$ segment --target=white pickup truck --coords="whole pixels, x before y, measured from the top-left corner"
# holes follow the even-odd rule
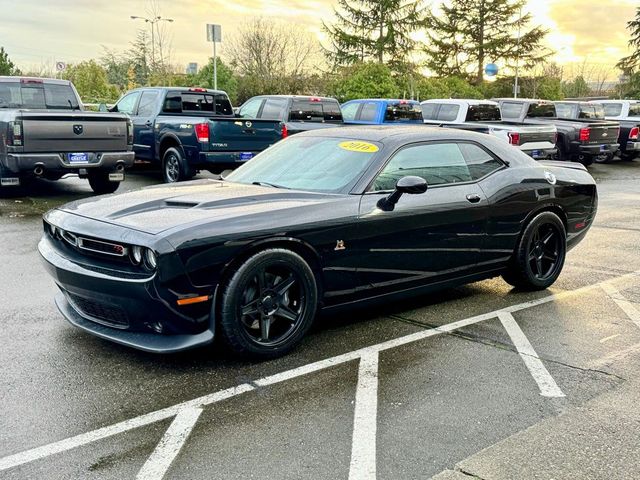
[[[637,157],[640,157],[640,101],[634,100],[599,100],[590,102],[602,105],[604,110],[604,118],[608,120],[614,120],[620,122],[620,132],[618,140],[620,147],[620,157],[624,160],[632,160]]]
[[[513,145],[535,159],[544,159],[555,158],[556,154],[557,128],[552,125],[525,124],[513,122],[503,121],[499,106],[496,102],[485,100],[459,99],[433,99],[421,102],[424,123],[447,127],[469,129],[493,135]]]

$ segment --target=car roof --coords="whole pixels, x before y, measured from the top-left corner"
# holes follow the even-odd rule
[[[183,92],[187,92],[191,91],[195,93],[207,93],[222,94],[227,95],[226,91],[220,90],[210,89],[199,87],[178,87],[156,86],[149,86],[145,87],[138,87],[129,91],[150,90],[175,91]]]
[[[554,103],[551,101],[542,99],[522,98],[504,97],[500,97],[502,98],[493,98],[492,100],[497,102],[504,101],[518,102],[527,103],[546,103],[544,104]]]
[[[44,83],[49,84],[68,85],[72,83],[68,80],[57,79],[51,78],[31,77],[19,76],[0,76],[0,82],[20,82],[22,81],[27,82]]]
[[[337,101],[335,98],[331,97],[320,96],[314,95],[297,95],[275,94],[272,95],[268,94],[263,95],[257,95],[250,98],[272,98],[295,99],[308,99],[313,98],[322,100],[326,100]]]
[[[414,103],[419,104],[418,100],[406,99],[383,98],[366,98],[362,99],[356,99],[350,100],[344,103],[355,102],[397,102]]]
[[[420,104],[437,103],[446,103],[460,105],[492,105],[496,106],[499,104],[496,102],[491,100],[471,99],[430,99],[422,102]]]
[[[348,126],[313,130],[296,134],[296,137],[333,137],[349,139],[356,139],[366,141],[377,141],[382,142],[389,141],[401,143],[406,143],[435,140],[460,139],[465,139],[478,141],[484,139],[488,135],[475,132],[458,129],[452,129],[413,124],[415,125],[396,125],[392,126],[386,125]]]

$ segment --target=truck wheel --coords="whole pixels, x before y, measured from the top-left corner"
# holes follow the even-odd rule
[[[88,179],[90,185],[93,191],[98,195],[114,193],[118,189],[120,182],[114,182],[109,180],[109,172],[90,172]]]
[[[594,157],[595,162],[598,163],[608,163],[612,161],[613,157],[613,155],[611,154],[608,154],[604,155],[598,155]]]
[[[165,152],[163,156],[162,165],[163,181],[166,183],[174,183],[190,179],[196,174],[187,164],[180,148],[170,147]]]
[[[530,221],[524,229],[506,271],[502,275],[503,279],[512,286],[526,290],[539,290],[546,289],[554,283],[562,271],[566,254],[566,231],[563,223],[555,213],[549,212],[542,212]]]

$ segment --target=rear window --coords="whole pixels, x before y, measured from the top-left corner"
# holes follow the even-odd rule
[[[496,105],[484,104],[479,105],[473,105],[469,106],[466,117],[465,121],[469,122],[478,121],[499,121],[503,118],[501,118],[500,108]]]
[[[605,119],[605,114],[603,106],[598,104],[580,104],[578,118],[585,119]]]
[[[612,103],[606,103],[608,104],[603,104],[603,105],[605,116],[620,116],[622,112],[622,104]]]
[[[0,82],[0,108],[16,108],[49,109],[74,110],[79,109],[79,105],[78,100],[73,89],[69,84],[28,83],[14,82]]]
[[[294,99],[292,103],[290,115],[289,117],[291,121],[318,122],[342,122],[342,114],[338,102],[307,99]]]
[[[401,102],[397,102],[393,103],[388,103],[386,108],[384,121],[387,122],[416,121],[423,119],[421,106],[417,103]]]
[[[519,119],[522,113],[523,109],[523,104],[511,102],[503,102],[500,108],[501,110],[501,114],[502,118],[507,119]]]
[[[181,113],[185,112],[194,113],[207,113],[213,115],[233,115],[232,106],[227,96],[223,94],[192,92],[170,92],[165,99],[163,110],[166,113]]]
[[[556,117],[557,114],[555,105],[551,103],[535,103],[530,105],[529,106],[527,116],[531,118],[549,118]]]

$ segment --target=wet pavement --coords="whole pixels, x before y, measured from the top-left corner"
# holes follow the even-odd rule
[[[234,359],[217,347],[168,356],[149,355],[94,338],[66,324],[52,303],[56,288],[42,267],[35,248],[42,229],[41,216],[48,208],[92,194],[87,182],[72,177],[56,183],[41,181],[13,197],[0,199],[1,291],[2,347],[0,351],[0,478],[98,479],[153,478],[190,479],[385,479],[470,478],[495,479],[536,478],[636,478],[640,457],[636,446],[640,433],[639,379],[640,349],[640,247],[640,160],[589,167],[599,184],[600,205],[596,223],[583,243],[569,253],[565,270],[554,287],[545,292],[517,293],[497,278],[368,311],[359,310],[321,320],[293,353],[280,359],[256,364]],[[130,174],[119,192],[158,182],[159,175]]]

